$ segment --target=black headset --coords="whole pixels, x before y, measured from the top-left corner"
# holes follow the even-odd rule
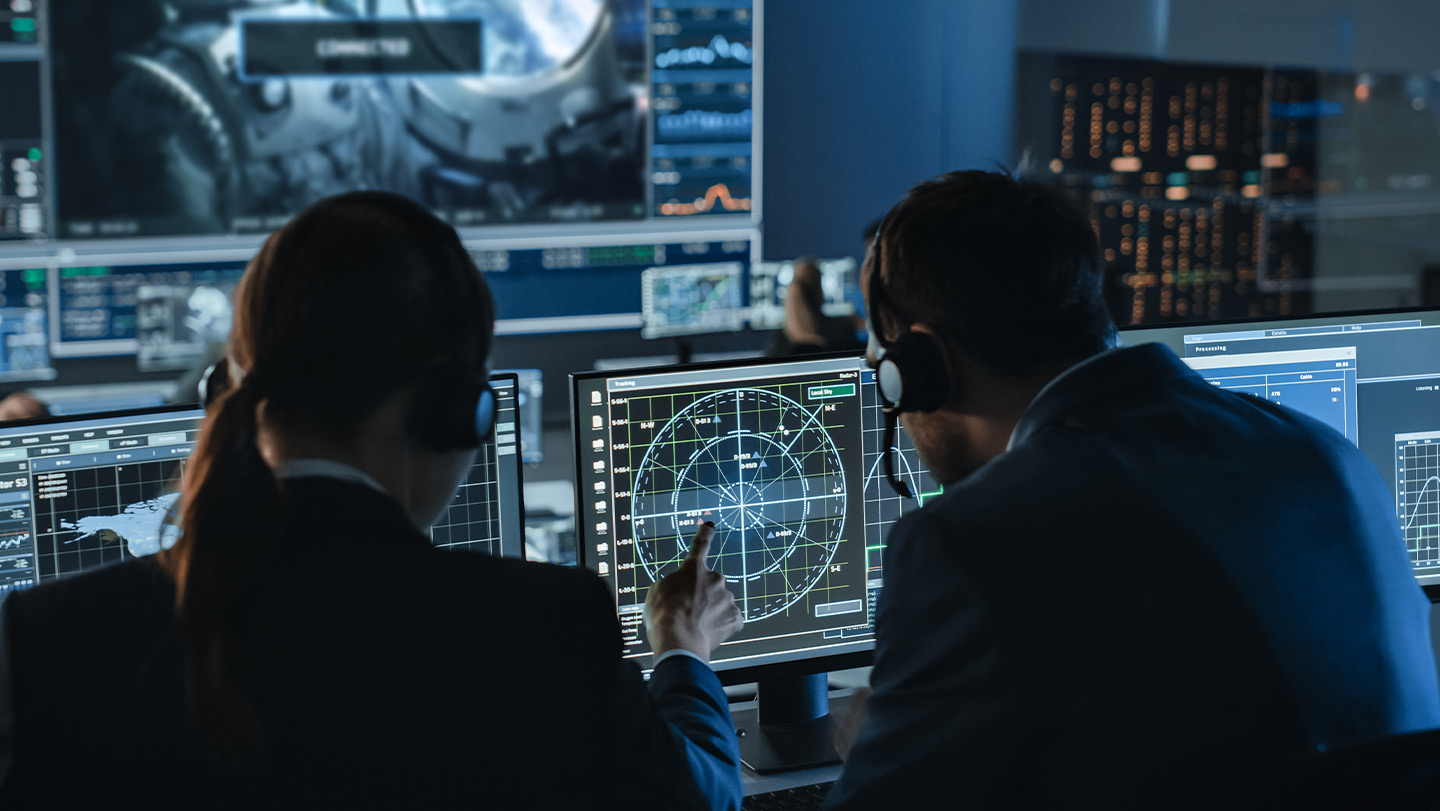
[[[473,448],[488,439],[493,431],[496,412],[495,395],[483,373],[459,361],[447,360],[437,364],[428,371],[417,387],[416,406],[412,415],[412,429],[419,440],[430,449],[439,452]]]
[[[891,210],[881,221],[872,245],[874,255],[868,287],[869,301],[867,312],[870,341],[868,354],[876,359],[874,366],[877,386],[883,410],[887,416],[883,450],[885,472],[892,489],[905,498],[914,497],[910,487],[895,474],[893,456],[898,418],[901,413],[926,413],[938,410],[951,399],[953,385],[946,360],[938,342],[928,333],[909,329],[893,341],[886,339],[880,326],[884,320],[878,316],[881,307],[890,303],[881,278],[883,257],[879,247]]]
[[[212,405],[229,387],[229,368],[228,357],[222,356],[219,360],[209,366],[202,374],[197,384],[198,401],[204,409],[208,411]]]
[[[430,368],[417,386],[416,406],[412,415],[412,431],[422,444],[436,452],[473,448],[489,438],[494,429],[496,410],[495,396],[486,379],[469,365],[453,360],[444,360]],[[198,384],[199,401],[208,410],[228,387],[230,376],[228,358],[222,358],[206,370]]]

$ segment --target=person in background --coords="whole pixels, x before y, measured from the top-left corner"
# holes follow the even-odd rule
[[[625,660],[614,602],[599,578],[584,571],[434,548],[425,531],[447,509],[492,426],[494,404],[486,383],[495,313],[489,290],[453,230],[417,204],[387,193],[353,193],[321,201],[268,239],[236,289],[234,327],[224,356],[204,385],[207,416],[184,476],[180,538],[166,551],[7,596],[0,615],[0,807],[294,808],[739,808],[739,752],[724,692],[705,660],[743,621],[721,577],[705,565],[714,527],[700,527],[688,560],[650,590],[644,619],[658,659],[647,687],[637,666]]]
[[[769,355],[777,357],[820,352],[858,350],[864,346],[857,338],[855,325],[851,319],[826,315],[823,310],[825,300],[820,269],[814,257],[803,257],[795,261],[793,275],[785,296],[785,320],[783,328],[775,337],[768,351]]]
[[[885,809],[932,806],[938,796],[971,808],[1117,808],[1230,807],[1284,763],[1316,750],[1440,726],[1440,695],[1431,644],[1429,603],[1414,578],[1389,490],[1367,458],[1344,435],[1290,408],[1212,386],[1160,344],[1118,348],[1104,300],[1098,243],[1088,217],[1056,190],[993,172],[954,172],[914,187],[886,218],[861,276],[876,334],[880,389],[944,493],[905,515],[887,536],[870,695],[852,742],[842,774],[826,802],[832,809]]]
[[[202,353],[176,381],[175,389],[166,399],[166,404],[190,404],[195,402],[199,386],[209,370],[225,356],[226,345],[222,342],[206,345]]]
[[[31,392],[22,390],[12,393],[0,400],[0,422],[40,419],[51,417],[51,413],[48,406]]]

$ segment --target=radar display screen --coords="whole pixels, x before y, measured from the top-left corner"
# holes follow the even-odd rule
[[[871,373],[859,358],[831,358],[744,366],[631,372],[576,377],[579,512],[585,559],[614,588],[629,656],[650,656],[641,614],[649,587],[681,564],[701,523],[717,525],[707,564],[726,579],[747,626],[713,656],[717,667],[726,668],[865,649],[872,639],[873,604],[880,588],[883,533],[906,509],[880,476],[881,424]],[[926,497],[938,491],[904,437],[898,469]]]

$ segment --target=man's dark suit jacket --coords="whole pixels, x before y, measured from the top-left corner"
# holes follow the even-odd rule
[[[656,669],[647,689],[636,666],[621,659],[621,637],[612,599],[598,579],[583,571],[434,549],[393,500],[362,486],[327,478],[289,479],[283,551],[255,588],[249,614],[282,664],[252,676],[273,687],[269,767],[241,775],[211,760],[184,712],[172,620],[173,585],[151,559],[134,561],[14,595],[4,604],[4,659],[13,709],[13,762],[0,799],[2,807],[384,807],[593,808],[649,802],[656,807],[739,807],[740,787],[738,749],[723,690],[713,672],[689,656],[667,659]]]
[[[1152,345],[1104,353],[1058,378],[1027,408],[1014,433],[1010,450],[900,522],[888,538],[869,711],[829,804],[841,809],[920,807],[936,797],[955,807],[1172,807],[1224,786],[1290,753],[1440,725],[1440,695],[1429,635],[1429,605],[1413,579],[1389,491],[1365,456],[1339,434],[1312,419],[1255,398],[1215,389],[1162,346]]]

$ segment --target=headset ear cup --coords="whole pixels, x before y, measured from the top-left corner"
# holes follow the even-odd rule
[[[877,370],[877,377],[883,397],[890,402],[890,410],[894,412],[925,413],[940,409],[949,401],[951,394],[951,380],[943,353],[933,337],[923,332],[910,331],[894,341],[886,351]]]
[[[430,371],[417,389],[413,426],[414,435],[431,450],[443,452],[474,447],[487,436],[493,425],[495,410],[494,396],[485,383],[473,379],[471,370],[457,365],[445,364]]]
[[[494,392],[486,385],[480,392],[474,412],[474,428],[475,436],[482,442],[489,437],[493,430],[496,413],[496,404]]]

